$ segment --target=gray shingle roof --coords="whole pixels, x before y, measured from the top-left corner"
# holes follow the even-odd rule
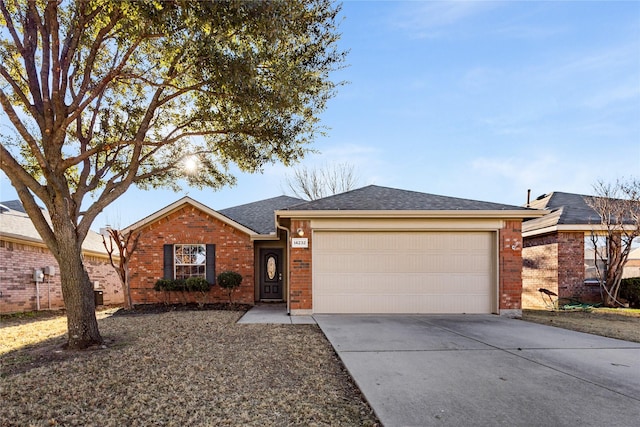
[[[384,187],[374,185],[370,185],[362,188],[301,204],[291,206],[286,210],[437,210],[521,210],[525,211],[529,209],[523,207],[465,199],[430,194]]]
[[[0,202],[0,206],[1,205],[11,210],[17,211],[19,212],[26,213],[22,204],[20,200],[9,200],[11,201],[6,201]]]
[[[301,203],[304,200],[283,195],[278,197],[268,199],[220,210],[218,212],[238,223],[255,231],[260,234],[269,234],[276,231],[274,211],[284,209],[292,205]]]
[[[530,203],[530,207],[540,209],[547,209],[551,211],[549,214],[542,217],[523,222],[523,231],[535,230],[558,225],[570,225],[574,224],[579,225],[600,224],[600,216],[588,205],[587,200],[590,196],[570,193],[558,192],[554,192],[540,196]]]
[[[30,218],[25,212],[21,202],[17,200],[0,202],[0,206],[3,206],[7,209],[0,209],[0,236],[10,237],[21,240],[41,243],[43,241],[39,233]],[[90,230],[81,247],[85,250],[105,254],[107,253],[102,241],[102,235]],[[49,213],[43,209],[43,214],[50,224]]]

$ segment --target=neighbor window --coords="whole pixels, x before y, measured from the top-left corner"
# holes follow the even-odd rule
[[[591,233],[586,233],[584,241],[584,256],[585,282],[598,283],[601,279],[598,275],[598,269],[602,278],[606,274],[607,260],[607,238],[603,235],[592,236]]]
[[[206,246],[203,244],[176,244],[174,247],[174,266],[175,270],[174,277],[177,279],[186,279],[190,277],[200,277],[205,278],[206,270]]]

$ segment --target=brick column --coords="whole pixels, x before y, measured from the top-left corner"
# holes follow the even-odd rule
[[[512,317],[521,317],[522,312],[521,307],[522,281],[522,245],[521,220],[507,220],[499,233],[499,311],[500,315]]]
[[[308,248],[290,248],[289,261],[290,274],[289,281],[289,298],[290,310],[292,315],[307,315],[312,313],[312,242],[310,221],[306,220],[292,220],[291,225],[291,238],[298,237],[297,229],[302,229],[304,233],[304,237],[308,239]],[[292,243],[288,242],[289,246]]]

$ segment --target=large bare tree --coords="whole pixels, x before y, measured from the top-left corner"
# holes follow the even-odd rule
[[[337,16],[340,7],[327,0],[246,1],[130,0],[0,0],[0,91],[1,119],[15,130],[1,132],[0,167],[9,178],[37,230],[59,263],[68,323],[68,347],[81,348],[102,342],[95,316],[92,288],[82,261],[81,246],[96,216],[133,185],[145,189],[164,187],[179,189],[182,184],[215,188],[234,183],[227,167],[233,162],[243,171],[256,172],[266,163],[280,161],[287,165],[301,158],[318,131],[319,114],[336,89],[328,74],[343,64],[345,54],[337,49]],[[200,167],[197,173],[185,174],[184,163],[195,159]],[[52,216],[47,223],[37,204],[39,198]]]
[[[594,196],[586,198],[587,204],[600,216],[600,224],[591,232],[591,242],[593,249],[596,272],[602,288],[605,305],[613,307],[622,305],[618,299],[624,266],[632,249],[633,240],[640,236],[640,179],[632,178],[627,180],[617,180],[614,184],[600,181],[594,185]],[[606,240],[605,245],[598,242],[602,237]]]
[[[294,169],[292,175],[286,175],[285,180],[287,191],[299,198],[310,200],[315,200],[332,195],[352,190],[358,185],[359,178],[354,166],[349,163],[339,163],[318,167],[298,167]]]

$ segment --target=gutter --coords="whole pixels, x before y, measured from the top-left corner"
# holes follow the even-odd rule
[[[290,316],[290,270],[289,266],[290,262],[290,258],[289,229],[279,224],[278,220],[278,216],[276,214],[275,224],[277,229],[285,231],[286,235],[286,250],[287,254],[286,259],[287,264],[286,268],[287,290],[287,296],[286,305],[287,315]]]

